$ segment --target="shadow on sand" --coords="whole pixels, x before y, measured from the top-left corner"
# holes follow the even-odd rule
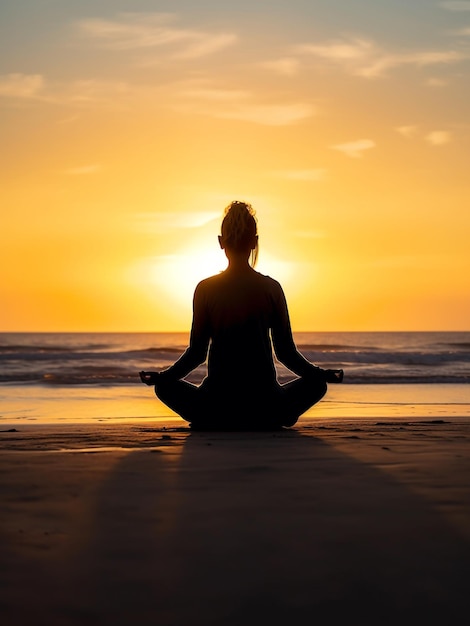
[[[121,457],[107,474],[86,513],[90,518],[76,551],[36,581],[50,599],[35,611],[50,626],[88,624],[189,626],[283,624],[450,624],[459,623],[468,606],[469,546],[428,503],[378,469],[354,459],[321,440],[294,430],[274,433],[188,433],[173,446],[172,434],[160,449],[131,451]],[[56,595],[50,598],[52,584]]]

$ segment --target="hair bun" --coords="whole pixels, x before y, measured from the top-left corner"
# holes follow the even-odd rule
[[[251,204],[241,201],[235,200],[226,207],[221,229],[221,233],[225,240],[226,246],[233,249],[242,251],[248,249],[252,249],[254,236],[255,238],[257,234],[257,224],[254,210]],[[258,248],[253,249],[253,266],[256,261]]]

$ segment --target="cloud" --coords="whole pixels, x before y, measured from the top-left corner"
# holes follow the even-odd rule
[[[467,58],[466,54],[454,50],[440,51],[416,51],[404,53],[396,52],[390,52],[381,48],[372,41],[358,38],[331,41],[320,45],[314,44],[303,44],[294,48],[298,54],[314,56],[338,65],[345,71],[353,75],[371,79],[383,76],[388,70],[402,66],[411,66],[420,67],[454,63]]]
[[[208,115],[214,118],[240,120],[270,126],[280,126],[294,124],[314,115],[315,111],[313,106],[307,102],[268,103],[258,102],[255,95],[249,91],[215,86],[208,80],[194,79],[161,85],[149,84],[133,84],[122,81],[86,80],[78,80],[67,83],[48,83],[47,90],[43,89],[44,81],[42,77],[17,75],[9,75],[0,78],[0,95],[12,96],[35,99],[45,103],[83,109],[98,107],[104,109],[125,111],[146,102],[151,102],[184,114]]]
[[[280,126],[294,124],[314,115],[315,111],[314,107],[308,102],[267,103],[257,102],[254,94],[246,90],[228,89],[215,86],[208,80],[188,80],[172,87],[175,98],[173,109],[181,113],[204,115],[221,119],[232,119],[270,126]]]
[[[314,115],[314,109],[309,103],[301,103],[281,104],[251,104],[241,105],[230,110],[222,111],[217,111],[213,114],[218,118],[240,120],[270,126],[281,126],[294,124]]]
[[[86,80],[74,80],[69,82],[47,81],[42,74],[8,73],[0,76],[0,97],[22,100],[28,100],[40,103],[78,107],[99,106],[116,109],[128,106],[133,98],[145,96],[154,96],[158,90],[155,85],[137,86],[122,81]],[[76,115],[72,118],[65,118],[64,122],[76,119]]]
[[[447,81],[444,80],[439,78],[431,77],[426,82],[427,85],[431,87],[443,87],[447,85]]]
[[[251,95],[249,92],[241,90],[215,88],[195,85],[195,86],[183,89],[179,92],[179,96],[186,98],[193,98],[199,100],[204,100],[218,102],[228,102],[239,101],[250,97]]]
[[[126,82],[95,80],[76,80],[68,82],[54,82],[48,81],[40,74],[30,75],[14,73],[0,76],[0,96],[18,99],[35,101],[40,103],[78,107],[97,106],[103,106],[114,109],[129,105],[132,98],[155,95],[158,91],[154,85],[144,86],[134,86]],[[76,115],[72,118],[64,118],[64,123],[76,119]]]
[[[426,141],[433,146],[439,146],[447,144],[451,141],[451,134],[446,131],[433,131],[424,137]]]
[[[318,168],[316,169],[286,170],[282,170],[274,172],[273,171],[273,175],[287,180],[298,181],[312,181],[317,182],[325,179],[327,175],[327,170],[322,168]]]
[[[45,103],[81,109],[98,108],[108,110],[128,110],[137,102],[150,98],[156,98],[159,92],[155,85],[134,85],[121,81],[91,80],[75,80],[67,83],[57,82],[49,82],[47,91],[41,94],[40,100]],[[76,121],[77,115],[63,119],[62,123]]]
[[[438,3],[440,7],[451,11],[460,12],[470,11],[470,2],[466,1],[445,1]]]
[[[195,37],[195,42],[174,56],[181,58],[196,58],[209,55],[234,44],[238,39],[237,35],[228,33],[217,35],[218,34],[210,35],[201,33]]]
[[[365,40],[356,38],[349,41],[333,41],[319,45],[317,44],[303,44],[296,47],[299,53],[309,54],[333,61],[343,62],[344,61],[355,61],[369,58],[374,51],[375,46],[372,42]]]
[[[60,100],[66,101],[72,104],[84,104],[91,103],[95,104],[101,102],[116,103],[120,100],[129,96],[137,89],[128,83],[121,81],[83,80],[78,80],[71,83],[61,90]]]
[[[80,20],[78,27],[83,34],[99,42],[105,47],[116,50],[133,50],[155,48],[170,48],[173,56],[179,58],[196,58],[206,56],[234,44],[239,39],[235,33],[210,33],[193,29],[178,28],[172,25],[177,19],[175,15],[163,13],[122,13],[115,20],[95,19]]]
[[[412,64],[417,66],[421,66],[443,64],[448,64],[467,58],[464,54],[459,52],[450,50],[451,51],[437,51],[419,52],[402,55],[397,55],[395,56],[397,64]]]
[[[446,131],[442,131],[436,130],[437,131],[432,131],[423,136],[421,133],[419,136],[420,139],[424,139],[428,143],[433,146],[439,146],[444,145],[450,142],[452,137],[450,132]],[[418,126],[410,125],[405,126],[401,126],[394,129],[405,138],[412,138],[418,136]]]
[[[75,176],[87,175],[94,174],[101,170],[101,164],[90,164],[88,165],[80,166],[67,169],[62,172],[66,175]]]
[[[299,69],[299,60],[295,58],[291,57],[286,57],[276,60],[272,61],[268,61],[259,63],[260,67],[267,70],[280,75],[289,76],[293,76],[297,74]]]
[[[29,99],[38,97],[44,86],[44,79],[42,75],[38,74],[31,74],[11,73],[4,75],[0,75],[0,96],[4,96],[14,98],[20,98]]]
[[[366,139],[362,139],[355,141],[331,146],[332,149],[342,152],[345,155],[351,158],[359,158],[363,156],[363,152],[376,146],[376,144],[374,141]]]
[[[412,137],[416,135],[418,131],[418,127],[414,125],[404,125],[402,126],[396,127],[395,129],[398,133],[407,138],[408,138]]]

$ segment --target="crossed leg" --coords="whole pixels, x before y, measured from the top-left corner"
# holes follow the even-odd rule
[[[233,398],[212,392],[203,386],[197,386],[184,380],[160,380],[155,386],[155,392],[158,398],[170,408],[195,427],[214,429],[232,428],[243,429],[276,428],[293,426],[304,412],[323,398],[327,390],[326,382],[315,378],[298,378],[282,385],[277,384],[266,393],[259,394],[255,392],[247,393],[242,384]]]

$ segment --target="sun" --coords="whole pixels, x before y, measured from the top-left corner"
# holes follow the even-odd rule
[[[174,246],[164,245],[171,252],[137,257],[126,270],[125,280],[128,285],[128,291],[132,293],[132,301],[129,306],[138,310],[142,326],[152,327],[157,319],[159,327],[173,330],[186,330],[191,327],[192,305],[195,288],[201,280],[218,274],[227,268],[228,262],[224,252],[215,240],[205,237],[182,243],[181,238]],[[280,282],[283,287],[287,287],[297,273],[295,263],[281,258],[261,243],[260,252],[255,270]]]
[[[175,294],[180,294],[182,300],[186,302],[188,298],[192,298],[192,295],[197,284],[204,279],[217,274],[224,270],[227,266],[227,260],[223,251],[214,247],[210,250],[201,248],[187,249],[168,258],[165,263],[166,269],[166,287]]]
[[[180,292],[184,300],[192,295],[197,284],[203,279],[219,273],[227,268],[227,259],[224,252],[220,249],[216,248],[209,250],[201,248],[193,248],[167,258],[164,263],[167,280],[167,287],[174,291]],[[259,262],[255,269],[264,274],[268,274],[283,283],[292,274],[290,264],[277,259],[264,250],[260,254]],[[161,264],[158,271],[162,269]]]
[[[133,266],[132,279],[139,281],[144,289],[150,287],[152,292],[169,301],[175,306],[180,306],[186,309],[191,302],[196,285],[202,280],[223,271],[227,265],[227,260],[222,250],[216,248],[210,249],[196,246],[177,251],[171,254],[142,258]]]

